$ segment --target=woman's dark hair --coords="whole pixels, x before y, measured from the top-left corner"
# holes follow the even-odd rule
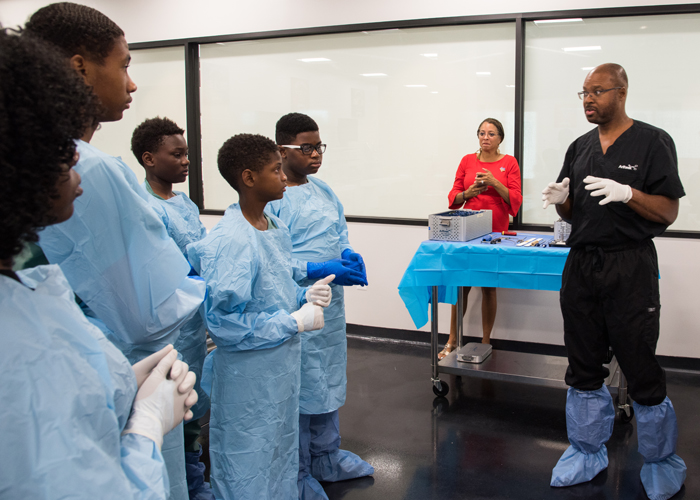
[[[166,136],[177,135],[184,135],[185,131],[178,126],[175,122],[167,118],[156,117],[156,118],[147,119],[136,127],[132,135],[131,142],[131,149],[138,162],[144,167],[143,154],[147,152],[155,154],[163,143]]]
[[[489,123],[495,126],[497,129],[501,138],[501,143],[505,138],[504,130],[503,126],[500,121],[494,118],[486,118],[480,123],[478,128],[477,131],[477,137],[478,135],[482,125],[485,123]]]
[[[55,45],[69,58],[77,54],[81,55],[95,62],[102,62],[113,49],[116,39],[125,35],[120,27],[105,15],[90,7],[68,2],[49,4],[35,12],[30,18],[25,27],[26,33],[38,37]]]
[[[67,163],[71,163],[76,149],[74,139],[81,137],[85,128],[94,123],[95,100],[92,93],[77,73],[65,61],[53,46],[0,28],[0,170],[3,180],[0,184],[0,219],[3,233],[0,242],[0,259],[9,259],[21,251],[24,242],[38,241],[37,229],[48,221],[47,217],[52,201],[57,195],[57,183]]]
[[[258,172],[269,162],[271,155],[279,151],[278,146],[270,139],[261,135],[249,134],[238,134],[225,141],[218,153],[218,167],[221,174],[224,178],[236,191],[240,193],[240,184],[242,172],[247,169]]]

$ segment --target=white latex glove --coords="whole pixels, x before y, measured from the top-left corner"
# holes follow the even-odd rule
[[[163,435],[171,431],[187,416],[192,417],[192,412],[188,409],[197,402],[197,393],[193,390],[196,377],[193,372],[183,371],[176,380],[168,379],[168,375],[177,360],[177,352],[173,349],[160,361],[138,390],[132,409],[131,415],[122,434],[134,433],[142,435],[154,441],[160,449],[163,439]],[[181,393],[179,389],[183,389],[189,387],[185,393]]]
[[[315,304],[325,308],[331,303],[332,293],[329,283],[334,280],[336,275],[332,274],[320,280],[319,280],[309,287],[306,293],[306,297],[307,303]]]
[[[181,394],[186,394],[190,392],[192,388],[193,383],[191,387],[188,378],[182,379],[181,376],[183,373],[188,375],[189,369],[189,365],[185,362],[181,360],[176,360],[168,375],[168,379],[175,381],[179,380],[183,380],[178,387],[178,392]],[[186,417],[185,420],[187,420],[192,417]]]
[[[291,316],[294,317],[297,322],[298,330],[299,333],[306,331],[318,330],[324,327],[324,321],[323,308],[317,305],[307,302],[298,310],[292,313]]]
[[[137,382],[137,387],[140,388],[143,383],[160,361],[164,357],[173,350],[173,345],[169,344],[169,345],[160,350],[137,362],[132,365],[133,370],[135,374]]]
[[[591,196],[605,196],[598,204],[603,205],[612,202],[618,202],[627,203],[632,197],[632,188],[628,185],[624,185],[610,179],[594,177],[590,175],[583,179],[583,183],[587,184],[585,187],[586,190],[591,191]]]
[[[553,182],[548,184],[546,188],[542,191],[543,209],[545,209],[551,204],[561,204],[565,202],[569,194],[569,186],[570,180],[568,177],[563,179],[561,183],[557,183]]]

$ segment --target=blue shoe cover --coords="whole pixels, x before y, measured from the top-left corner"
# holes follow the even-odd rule
[[[197,452],[185,452],[186,470],[186,476],[188,488],[189,500],[214,500],[214,496],[209,486],[204,480],[205,464],[198,461],[203,451],[201,449]]]
[[[311,467],[311,475],[319,481],[334,482],[357,478],[374,474],[374,468],[354,453],[344,450],[337,449],[328,453],[316,456],[312,456]]]
[[[678,434],[677,421],[674,409],[670,400],[667,396],[660,405],[648,406],[634,403],[639,447],[639,451],[646,459],[641,471],[641,480],[648,497],[652,500],[666,500],[676,494],[681,488],[686,477],[686,467],[684,461],[675,454]]]
[[[642,405],[634,402],[634,406],[637,424],[639,451],[644,457],[646,463],[659,462],[675,454],[678,435],[677,421],[674,408],[670,400],[667,396],[661,404],[653,406]]]
[[[576,450],[573,446],[569,446],[557,463],[553,470],[550,485],[554,487],[564,487],[582,483],[591,480],[602,471],[608,467],[608,458],[606,446],[602,445],[597,453],[586,453]]]
[[[298,479],[299,500],[329,500],[323,488],[317,480],[308,474]]]
[[[642,468],[641,473],[641,480],[646,493],[650,500],[666,500],[672,497],[681,489],[686,477],[686,466],[683,460],[675,454],[662,461],[657,462],[645,463]]]
[[[615,413],[613,401],[606,386],[602,386],[599,390],[591,391],[579,391],[570,387],[567,393],[566,413],[567,433],[570,442],[577,450],[590,454],[596,454],[602,445],[609,440],[613,432]]]

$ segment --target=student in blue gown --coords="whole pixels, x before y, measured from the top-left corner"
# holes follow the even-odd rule
[[[306,500],[327,498],[318,481],[340,481],[374,474],[374,468],[355,454],[339,448],[340,441],[338,409],[345,403],[347,382],[346,377],[347,349],[343,286],[368,284],[363,258],[351,248],[348,238],[348,231],[341,202],[326,183],[314,177],[321,166],[325,146],[321,140],[318,125],[311,117],[299,113],[292,113],[282,117],[276,124],[276,140],[280,150],[288,187],[283,199],[271,202],[266,209],[288,225],[291,236],[296,279],[302,287],[332,273],[336,276],[332,284],[333,300],[325,312],[325,326],[322,330],[302,333],[302,359],[300,401],[299,498]]]
[[[0,215],[3,237],[0,241],[0,381],[0,396],[6,403],[0,410],[0,428],[5,452],[0,457],[0,494],[3,498],[44,499],[85,498],[116,499],[167,499],[168,478],[160,449],[164,434],[180,422],[197,398],[193,387],[195,378],[170,345],[132,367],[124,356],[87,320],[75,301],[72,289],[58,266],[52,264],[14,273],[12,261],[26,243],[37,240],[37,227],[63,222],[73,215],[73,201],[82,194],[79,174],[72,168],[78,159],[74,139],[82,134],[85,124],[91,122],[94,99],[79,77],[50,45],[0,31],[0,127],[3,137],[0,153],[3,178],[0,188]]]
[[[86,129],[76,146],[81,158],[74,168],[82,177],[84,193],[75,203],[75,214],[70,220],[49,227],[41,232],[39,243],[49,262],[60,266],[68,281],[86,307],[86,314],[125,355],[133,363],[177,341],[181,328],[196,312],[204,297],[205,285],[201,279],[187,277],[191,267],[169,235],[161,219],[154,213],[155,201],[139,184],[134,173],[119,159],[108,155],[88,144],[97,127],[91,126]],[[118,121],[131,102],[136,86],[128,74],[130,55],[123,31],[111,20],[92,8],[71,3],[58,3],[44,7],[32,15],[26,26],[25,35],[51,42],[62,51],[68,64],[81,75],[100,102],[98,122]],[[188,500],[182,428],[180,426],[164,438],[163,454],[169,472],[172,500]]]
[[[306,288],[299,287],[292,277],[291,258],[292,246],[287,228],[278,218],[265,214],[264,208],[269,201],[282,198],[286,179],[282,169],[279,151],[274,142],[260,135],[240,134],[226,141],[218,153],[218,166],[223,177],[239,194],[240,202],[229,206],[221,220],[203,240],[188,246],[188,255],[196,271],[206,280],[208,293],[205,305],[208,329],[217,346],[204,363],[205,378],[211,369],[211,389],[210,448],[212,489],[218,500],[292,500],[297,498],[299,397],[301,342],[299,333],[323,328],[323,308],[331,301],[330,276]]]
[[[188,244],[201,240],[207,233],[199,217],[199,209],[184,192],[173,191],[173,184],[186,182],[189,170],[188,148],[183,129],[170,119],[157,117],[143,121],[133,132],[131,142],[132,151],[146,173],[146,178],[142,185],[158,202],[167,216],[164,220],[168,233],[185,256]],[[209,397],[201,388],[200,382],[203,363],[207,353],[206,338],[206,325],[201,314],[198,313],[181,328],[180,335],[174,346],[180,352],[192,371],[197,375],[196,389],[199,397],[197,405],[192,409],[194,418],[184,425],[186,471],[190,500],[213,500],[213,495],[204,480],[204,465],[199,462],[202,451],[197,439],[200,435],[201,427],[198,421],[209,410]]]

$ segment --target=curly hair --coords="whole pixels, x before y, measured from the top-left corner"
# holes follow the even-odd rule
[[[173,135],[184,135],[184,129],[182,129],[173,121],[167,118],[156,117],[156,118],[147,119],[135,128],[131,140],[131,149],[137,160],[144,167],[142,157],[145,152],[156,153],[164,141],[165,137]]]
[[[104,14],[90,7],[68,2],[49,4],[35,12],[30,18],[25,27],[27,33],[45,40],[54,44],[68,57],[79,54],[96,62],[102,62],[112,50],[116,39],[124,35],[123,30]]]
[[[41,225],[51,221],[46,219],[53,200],[57,195],[57,183],[66,163],[72,162],[76,147],[74,139],[79,138],[87,126],[94,122],[95,101],[92,93],[85,85],[81,77],[67,65],[55,48],[43,42],[0,29],[0,139],[0,170],[4,176],[0,187],[0,214],[3,236],[0,240],[0,259],[9,259],[21,251],[24,242],[38,241],[37,230]]]
[[[294,141],[298,134],[306,132],[315,132],[319,130],[317,123],[313,119],[307,115],[299,113],[290,113],[280,118],[276,125],[276,133],[275,138],[278,145],[288,144]]]
[[[238,134],[225,141],[218,153],[218,167],[221,174],[224,178],[236,191],[240,193],[240,181],[242,172],[247,169],[258,172],[270,161],[270,155],[279,151],[278,146],[270,139],[261,135],[249,134]]]

